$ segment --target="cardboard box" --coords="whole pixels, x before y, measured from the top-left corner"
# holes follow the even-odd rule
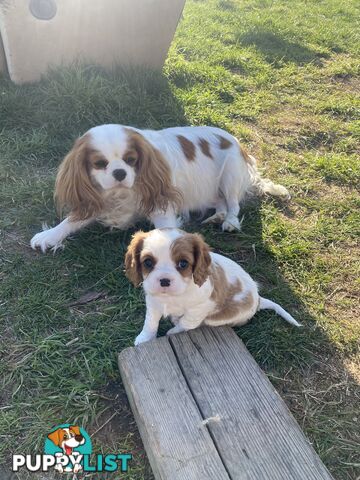
[[[138,65],[161,69],[164,62],[186,0],[0,0],[0,33],[3,41],[7,66],[11,79],[18,84],[35,81],[51,67],[69,64],[76,61],[110,67],[114,65]]]

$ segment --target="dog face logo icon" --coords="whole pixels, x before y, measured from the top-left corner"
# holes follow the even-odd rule
[[[77,473],[83,469],[82,464],[81,464],[84,454],[91,454],[91,441],[85,430],[76,425],[64,424],[57,427],[48,434],[45,444],[45,453],[55,455],[56,459],[56,464],[55,469],[62,473],[66,473],[70,472]]]
[[[48,437],[54,444],[62,449],[64,454],[69,455],[73,453],[74,448],[85,443],[85,439],[80,432],[80,428],[77,426],[70,426],[67,428],[59,428],[53,432],[48,435]]]

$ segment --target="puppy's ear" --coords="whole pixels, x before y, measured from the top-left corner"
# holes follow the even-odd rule
[[[211,262],[210,252],[210,248],[208,244],[204,241],[203,237],[199,234],[191,234],[193,243],[194,260],[193,271],[193,275],[194,283],[200,286],[203,284],[209,275],[209,269]]]
[[[61,428],[60,428],[52,432],[47,436],[56,446],[60,446],[61,443],[63,439],[63,432]]]
[[[128,279],[132,282],[135,287],[139,286],[143,280],[141,267],[140,258],[141,251],[143,247],[144,240],[148,234],[144,232],[140,231],[135,233],[128,247],[125,257],[125,272]]]
[[[81,435],[80,428],[77,426],[70,426],[69,429],[71,431],[76,435]]]
[[[88,137],[85,135],[76,141],[73,147],[63,160],[61,164],[56,178],[54,198],[60,215],[65,208],[69,209],[71,219],[76,220],[81,220],[95,217],[103,209],[103,200],[100,194],[91,181],[89,172],[88,157],[89,152],[88,145]]]
[[[155,210],[165,211],[169,204],[177,208],[181,206],[182,202],[182,194],[173,186],[170,168],[160,151],[153,147],[140,133],[128,130],[129,141],[129,145],[136,150],[138,157],[135,167],[136,171],[136,179],[135,186],[140,195],[140,207],[144,215],[148,215]]]

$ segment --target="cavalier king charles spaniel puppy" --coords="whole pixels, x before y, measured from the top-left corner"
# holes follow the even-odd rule
[[[176,127],[158,131],[144,130],[113,124],[108,124],[92,128],[76,141],[72,149],[64,159],[57,174],[54,196],[59,212],[66,210],[70,213],[59,225],[36,234],[31,241],[32,248],[40,247],[43,252],[48,248],[57,249],[65,238],[95,220],[109,226],[125,229],[141,217],[149,219],[156,228],[178,226],[177,215],[187,217],[191,211],[205,211],[210,208],[216,208],[216,213],[204,222],[222,223],[222,229],[228,231],[240,229],[239,215],[240,203],[248,193],[261,194],[265,193],[288,198],[289,194],[285,187],[261,178],[256,168],[255,159],[246,153],[235,137],[216,127]]]
[[[191,234],[175,228],[155,229],[147,233],[140,231],[134,235],[126,253],[125,260],[126,276],[136,287],[142,284],[146,297],[146,314],[143,328],[135,341],[135,345],[148,341],[156,337],[161,317],[170,316],[174,327],[167,332],[168,335],[196,328],[202,325],[214,326],[227,325],[243,325],[253,317],[257,311],[264,309],[272,309],[292,325],[301,326],[294,318],[279,305],[259,295],[257,284],[238,264],[228,258],[210,251],[209,247],[199,234]]]

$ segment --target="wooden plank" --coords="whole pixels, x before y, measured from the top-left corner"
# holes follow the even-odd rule
[[[282,480],[286,479],[299,480],[316,480],[332,478],[304,435],[281,398],[233,330],[227,327],[213,328],[202,328],[182,334],[172,336],[170,340],[183,374],[199,408],[204,418],[219,416],[220,421],[209,421],[208,427],[221,458],[232,480]]]
[[[180,480],[203,480],[208,479],[229,480],[229,477],[220,458],[206,426],[202,424],[202,417],[178,365],[172,348],[167,338],[161,338],[134,348],[127,348],[119,354],[119,365],[121,374],[134,415],[154,474],[157,479]]]

